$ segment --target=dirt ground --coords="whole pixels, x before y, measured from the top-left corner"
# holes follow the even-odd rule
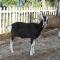
[[[23,39],[19,38],[16,37],[14,41],[14,51],[13,55],[10,51],[9,44],[10,37],[8,38],[7,36],[6,40],[3,35],[1,36],[0,37],[0,60],[60,60],[60,38],[58,38],[57,33],[57,29],[53,29],[55,30],[50,30],[47,32],[42,32],[42,33],[36,40],[35,50],[35,54],[32,56],[29,55],[30,45],[30,39],[25,39],[27,38]],[[9,35],[9,34],[8,33],[8,35]]]

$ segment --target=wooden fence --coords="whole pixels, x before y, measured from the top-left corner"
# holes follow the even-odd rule
[[[50,15],[52,16],[47,16],[49,17],[48,22],[48,28],[60,28],[60,16],[54,16]]]
[[[10,31],[11,30],[6,27],[8,26],[15,22],[21,22],[30,23],[30,21],[37,23],[38,22],[38,18],[37,20],[39,14],[42,12],[46,15],[56,15],[56,9],[54,8],[55,9],[50,9],[38,8],[39,9],[35,8],[29,8],[23,7],[25,8],[21,7],[8,7],[5,9],[4,7],[2,11],[1,7],[0,6],[0,34],[5,33]],[[32,13],[34,14],[31,14]],[[31,20],[31,18],[32,18],[32,19]]]

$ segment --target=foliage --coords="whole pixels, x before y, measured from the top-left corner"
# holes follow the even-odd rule
[[[25,0],[25,2],[24,6],[28,6],[26,7],[33,5],[35,7],[41,7],[42,6],[41,1],[42,0]],[[0,0],[0,2],[1,2],[6,5],[19,5],[19,0]],[[54,2],[55,0],[45,0],[46,2],[46,6],[50,6],[48,5],[53,6],[54,6]],[[56,0],[58,1],[60,1],[60,0]]]
[[[26,1],[25,6],[31,6],[31,5],[35,7],[41,7],[41,5],[40,0],[26,0],[25,3]]]
[[[6,6],[11,5],[17,5],[17,1],[15,0],[4,0],[0,1],[5,5],[8,5]]]
[[[46,0],[46,5],[54,6],[54,0]]]

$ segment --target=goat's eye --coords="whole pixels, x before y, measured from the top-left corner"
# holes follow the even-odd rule
[[[48,19],[46,22],[48,23]]]

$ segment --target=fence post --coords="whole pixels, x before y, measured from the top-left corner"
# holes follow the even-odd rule
[[[1,33],[1,6],[0,8],[0,35]]]
[[[16,10],[14,6],[12,9],[13,13],[12,11],[12,23],[14,23],[16,21],[15,16],[15,11],[16,13],[15,9]]]

